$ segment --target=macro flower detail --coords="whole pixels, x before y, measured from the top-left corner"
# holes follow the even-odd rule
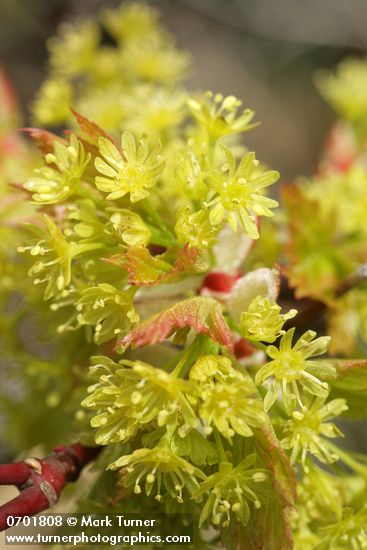
[[[111,215],[105,229],[106,233],[111,236],[116,240],[130,246],[144,247],[149,243],[151,236],[151,232],[143,220],[138,214],[127,209],[115,209]]]
[[[101,247],[100,243],[82,243],[68,242],[64,237],[62,233],[55,223],[46,215],[40,215],[39,219],[42,223],[44,227],[28,224],[28,229],[39,238],[35,243],[28,246],[22,246],[17,249],[20,253],[28,252],[33,257],[40,256],[42,259],[35,262],[29,270],[28,275],[34,278],[34,284],[47,283],[44,296],[45,300],[49,299],[65,289],[70,284],[72,277],[71,263],[77,257],[88,252],[95,250]]]
[[[113,200],[121,198],[128,194],[130,195],[130,199],[133,203],[141,200],[149,195],[149,189],[156,184],[164,168],[165,163],[160,153],[160,145],[150,152],[145,138],[140,139],[137,143],[131,132],[123,132],[121,140],[121,153],[111,141],[101,136],[98,141],[99,151],[103,158],[97,157],[95,161],[96,170],[104,176],[97,176],[95,182],[98,189],[108,194],[106,199]]]
[[[213,170],[208,173],[206,180],[213,194],[206,204],[210,209],[209,220],[216,227],[226,220],[234,231],[238,230],[238,225],[253,239],[257,239],[259,235],[256,223],[256,216],[274,216],[270,209],[278,206],[278,202],[262,194],[263,189],[277,181],[279,177],[279,172],[272,170],[264,172],[259,170],[257,161],[254,153],[247,153],[242,159],[237,169],[234,156],[230,150],[222,146],[228,162],[219,170]]]
[[[286,321],[294,317],[298,313],[294,308],[285,314],[280,314],[281,308],[277,303],[259,295],[251,302],[247,310],[242,313],[240,322],[241,334],[244,338],[251,340],[272,343],[276,340],[278,336],[286,333],[281,329]]]
[[[96,435],[96,442],[103,445],[113,442],[126,441],[134,435],[140,426],[156,420],[159,426],[170,424],[179,426],[184,434],[187,427],[197,427],[197,418],[186,396],[190,389],[190,383],[177,377],[175,373],[170,373],[143,362],[123,360],[118,365],[106,357],[96,357],[97,364],[91,368],[91,375],[98,382],[89,388],[90,395],[82,402],[83,406],[99,411],[97,416],[93,417],[91,423],[92,427],[98,428]]]
[[[231,463],[225,462],[219,463],[219,471],[207,478],[193,494],[193,498],[200,502],[207,493],[209,494],[200,514],[200,526],[202,526],[209,517],[214,525],[219,526],[228,527],[232,516],[236,518],[243,526],[247,524],[250,518],[250,503],[257,509],[261,507],[260,495],[258,488],[259,484],[267,480],[267,476],[266,471],[255,467],[256,458],[255,455],[248,455],[238,466],[234,467]],[[260,491],[264,492],[261,487]]]
[[[64,144],[56,139],[54,140],[53,145],[54,152],[46,155],[45,160],[47,165],[35,170],[35,176],[31,177],[24,185],[24,188],[31,192],[33,200],[38,203],[51,204],[61,202],[68,198],[75,191],[88,164],[91,158],[91,154],[85,154],[84,148],[82,144],[73,133],[70,137],[69,144]]]
[[[265,410],[269,410],[274,404],[281,390],[283,401],[288,413],[292,412],[297,404],[304,410],[304,406],[301,396],[301,390],[305,391],[309,394],[324,398],[328,396],[329,388],[327,383],[321,380],[325,377],[333,377],[336,372],[334,367],[325,361],[317,360],[310,360],[311,357],[322,355],[327,351],[330,341],[330,337],[324,336],[315,339],[316,333],[311,330],[307,331],[292,348],[292,341],[295,329],[291,328],[281,339],[279,349],[272,345],[267,347],[266,353],[273,360],[260,368],[256,375],[255,382],[259,385],[272,377],[264,402]]]
[[[216,235],[218,234],[219,228],[213,227],[209,218],[209,211],[206,209],[202,209],[196,212],[192,212],[189,205],[186,205],[177,212],[177,219],[175,227],[175,232],[180,243],[188,243],[190,247],[196,248],[200,250],[211,248],[216,241]]]
[[[205,475],[197,468],[171,451],[166,440],[162,440],[154,449],[137,449],[131,454],[120,458],[108,466],[113,470],[121,468],[123,473],[123,484],[127,487],[134,485],[134,494],[141,494],[141,489],[140,484],[145,481],[145,493],[149,496],[155,486],[155,499],[160,503],[166,494],[168,494],[180,503],[183,503],[183,492],[185,488],[191,495],[198,487],[198,479],[205,480]],[[163,489],[165,494],[161,494]]]
[[[210,434],[214,427],[226,438],[231,442],[233,437],[236,433],[244,437],[248,437],[254,435],[251,427],[260,427],[267,419],[260,400],[254,396],[255,388],[251,379],[244,376],[233,368],[229,359],[221,356],[208,355],[198,359],[190,372],[190,381],[194,384],[199,405],[199,415],[205,426],[206,433]]]
[[[296,463],[300,454],[300,459],[307,472],[307,466],[306,459],[308,454],[314,455],[322,462],[327,463],[331,463],[335,461],[339,458],[328,446],[327,438],[334,438],[343,436],[342,432],[330,420],[338,416],[348,409],[345,399],[335,399],[326,403],[324,398],[316,398],[310,407],[303,411],[294,411],[291,419],[284,422],[284,432],[287,436],[280,441],[283,448],[291,450],[291,464]]]
[[[100,283],[98,286],[85,289],[78,300],[76,306],[78,312],[77,321],[79,326],[94,326],[94,334],[93,339],[95,343],[99,344],[108,341],[117,336],[123,335],[130,329],[132,325],[138,322],[139,318],[133,306],[132,301],[136,290],[131,288],[127,290],[119,290],[107,283]]]
[[[257,124],[251,124],[255,112],[250,109],[245,109],[238,117],[238,110],[243,103],[233,95],[225,97],[221,93],[214,94],[208,90],[201,98],[196,99],[192,98],[188,98],[187,102],[192,114],[207,131],[210,137],[214,141],[223,136],[241,133],[249,130],[257,126]]]

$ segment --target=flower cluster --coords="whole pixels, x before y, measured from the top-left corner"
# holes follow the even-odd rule
[[[231,441],[236,433],[244,437],[253,435],[251,427],[260,427],[266,420],[260,400],[255,397],[255,388],[252,380],[234,369],[229,359],[224,357],[210,355],[201,357],[193,366],[190,372],[190,380],[193,384],[198,396],[200,418],[205,422],[206,432],[211,433],[214,427],[226,438]]]
[[[197,423],[196,417],[187,397],[190,387],[187,381],[177,378],[176,373],[170,373],[139,361],[132,362],[124,360],[117,364],[106,358],[100,357],[95,360],[99,362],[92,370],[92,375],[98,380],[97,384],[89,388],[91,395],[84,400],[82,404],[90,409],[96,409],[100,412],[92,420],[92,426],[98,428],[96,438],[97,444],[105,444],[118,441],[125,441],[131,438],[142,425],[157,421],[158,426],[169,424],[195,427]]]
[[[365,144],[365,91],[361,91],[353,112],[350,90],[365,77],[357,62],[358,75],[343,69],[327,83],[327,94],[351,124],[354,157],[336,168],[329,159],[313,181],[294,185],[284,191],[289,227],[286,231],[272,216],[277,203],[267,189],[280,178],[278,172],[262,165],[241,141],[241,135],[254,127],[252,109],[243,109],[240,99],[218,93],[188,94],[182,83],[189,61],[160,24],[157,12],[146,4],[124,3],[120,9],[102,11],[103,36],[99,25],[90,20],[65,26],[50,44],[49,76],[36,98],[32,114],[41,124],[66,126],[64,138],[40,129],[27,129],[44,158],[40,166],[34,146],[26,170],[1,171],[0,303],[7,317],[0,318],[5,357],[9,352],[27,378],[21,389],[29,416],[16,419],[14,425],[25,425],[23,439],[35,444],[35,435],[51,446],[60,435],[103,447],[88,501],[90,506],[111,505],[111,490],[116,503],[122,498],[132,512],[193,512],[195,528],[218,532],[224,546],[259,548],[270,546],[287,550],[294,548],[360,548],[366,543],[364,529],[367,468],[362,459],[335,445],[333,440],[343,435],[335,421],[347,411],[350,416],[365,416],[365,360],[342,360],[347,344],[356,358],[365,349],[367,318],[365,274],[366,244],[365,211],[366,163],[356,144]],[[328,357],[330,337],[307,329],[316,325],[327,307],[329,312],[321,318],[338,336]],[[319,299],[299,303],[299,315],[292,329],[294,295]],[[8,154],[0,135],[0,168]],[[7,183],[24,180],[24,192]],[[48,423],[38,411],[47,406]],[[340,460],[349,470],[331,466]],[[50,345],[40,339],[52,336]],[[91,384],[86,381],[88,364]]]
[[[204,479],[205,477],[201,471],[171,451],[166,441],[162,441],[159,445],[152,449],[137,449],[132,454],[120,458],[110,465],[110,469],[116,469],[125,468],[124,481],[126,488],[134,484],[134,494],[141,494],[140,484],[144,479],[145,485],[145,492],[149,496],[156,484],[156,492],[155,499],[159,502],[163,500],[162,492],[163,486],[165,491],[180,503],[183,503],[183,490],[186,489],[191,495],[198,486],[198,479]]]

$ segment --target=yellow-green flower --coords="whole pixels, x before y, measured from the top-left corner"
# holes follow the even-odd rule
[[[59,35],[51,38],[48,43],[48,47],[50,54],[50,65],[55,73],[64,76],[71,77],[85,72],[89,70],[93,64],[96,51],[99,41],[99,34],[98,27],[93,21],[85,21],[76,25],[67,24],[61,27]]]
[[[317,84],[322,94],[337,112],[344,118],[353,124],[358,123],[362,123],[365,130],[367,123],[367,65],[365,59],[344,59],[338,66],[335,73],[320,72],[317,76]]]
[[[195,118],[207,131],[210,137],[214,141],[223,136],[241,133],[249,130],[258,124],[250,124],[255,112],[246,108],[238,117],[238,109],[243,103],[233,95],[225,97],[221,94],[214,94],[208,90],[202,97],[197,99],[189,98],[187,102],[192,114]]]
[[[28,223],[28,227],[37,237],[37,241],[28,246],[22,247],[18,247],[18,252],[28,252],[33,257],[41,257],[42,259],[35,262],[28,272],[31,277],[35,277],[34,284],[46,283],[45,296],[45,300],[49,299],[65,289],[71,283],[72,275],[71,262],[78,256],[97,249],[101,247],[101,243],[82,243],[68,242],[60,230],[52,220],[46,215],[38,216],[44,227],[39,227]]]
[[[321,380],[325,377],[332,377],[336,372],[333,366],[324,361],[310,360],[310,358],[326,353],[330,342],[330,337],[324,336],[315,339],[316,333],[309,329],[292,348],[292,341],[295,329],[291,328],[281,339],[279,349],[272,345],[267,347],[267,353],[273,360],[260,368],[255,378],[256,384],[261,384],[272,377],[264,402],[265,410],[269,410],[275,402],[281,390],[284,404],[288,413],[293,411],[297,403],[304,409],[300,391],[323,398],[327,397],[329,390],[328,384]]]
[[[238,223],[252,239],[257,239],[259,235],[256,223],[256,216],[272,216],[273,212],[269,209],[279,205],[276,201],[262,194],[262,190],[279,179],[279,173],[273,170],[264,172],[258,171],[258,163],[254,153],[247,153],[242,159],[237,169],[235,158],[230,150],[223,147],[228,161],[222,170],[213,170],[208,173],[206,180],[212,191],[212,196],[207,205],[210,209],[210,222],[215,226],[220,225],[226,219],[233,230],[237,231]]]
[[[193,213],[189,205],[186,205],[177,211],[177,218],[175,228],[175,232],[180,243],[188,243],[190,247],[194,247],[200,250],[211,248],[217,241],[216,236],[219,230],[219,227],[213,227],[209,218],[209,211],[205,208]]]
[[[33,200],[39,203],[50,204],[61,202],[65,200],[74,193],[91,158],[90,154],[86,155],[82,143],[72,134],[67,145],[55,139],[53,145],[54,152],[46,155],[45,160],[48,166],[43,167],[35,170],[35,176],[31,177],[24,185],[25,189],[31,192]]]
[[[205,180],[207,169],[207,160],[204,155],[199,159],[192,151],[188,150],[182,154],[177,167],[176,174],[177,183],[186,197],[192,201],[203,201],[207,195],[209,189],[205,182]]]
[[[170,39],[164,34],[150,35],[145,40],[133,41],[129,41],[126,45],[121,54],[121,62],[123,67],[132,78],[139,80],[166,85],[171,85],[180,80],[186,75],[188,64],[188,58],[187,54],[176,49]]]
[[[194,411],[185,394],[191,391],[189,382],[179,378],[174,373],[170,373],[143,362],[123,360],[119,365],[104,357],[95,358],[99,363],[90,369],[92,376],[98,380],[97,384],[89,388],[91,395],[82,402],[83,406],[98,410],[98,414],[91,421],[92,426],[98,428],[96,435],[96,443],[103,444],[127,440],[133,436],[140,426],[155,421],[161,426],[168,424],[179,425],[183,434],[188,426],[196,427],[198,422]]]
[[[70,107],[73,102],[73,93],[71,85],[66,79],[59,77],[53,77],[43,82],[38,92],[35,100],[32,106],[32,112],[34,120],[37,124],[49,126],[59,124],[65,122],[70,116]]]
[[[297,486],[297,491],[299,510],[302,510],[304,519],[308,519],[308,522],[321,521],[333,522],[337,518],[341,518],[343,508],[352,484],[352,475],[348,479],[346,475],[342,476],[338,476],[315,464],[313,461],[309,460],[306,468],[303,468],[303,474]]]
[[[231,516],[235,517],[241,524],[246,525],[250,518],[250,510],[249,503],[253,504],[255,508],[261,508],[261,503],[259,499],[257,485],[267,479],[266,471],[254,467],[256,460],[255,455],[250,455],[237,466],[235,468],[231,463],[223,462],[219,465],[219,471],[207,478],[193,494],[194,499],[200,501],[205,494],[210,493],[202,509],[200,517],[200,528],[210,516],[213,524],[217,526],[222,524],[223,527],[227,527],[231,520]]]
[[[111,215],[109,221],[106,225],[105,229],[106,233],[116,240],[118,242],[131,246],[137,246],[141,247],[145,246],[150,242],[151,232],[140,216],[131,210],[125,209],[115,209]]]
[[[128,115],[126,125],[134,132],[138,134],[148,134],[150,138],[161,139],[166,143],[168,138],[172,137],[172,131],[176,129],[182,121],[185,114],[185,95],[179,90],[173,90],[160,86],[145,83],[137,86],[133,94],[127,96],[123,96],[122,103],[125,111]]]
[[[158,26],[158,12],[153,8],[143,3],[131,3],[127,4],[123,3],[118,9],[110,9],[106,10],[102,13],[103,23],[111,34],[118,40],[123,41],[138,40],[143,40],[148,36],[155,33],[160,30]]]
[[[315,456],[322,462],[327,463],[331,463],[339,458],[331,451],[325,438],[334,438],[343,436],[342,432],[330,420],[340,415],[348,408],[344,399],[335,399],[325,404],[325,399],[320,398],[316,398],[313,403],[309,408],[302,411],[294,411],[292,418],[284,423],[284,430],[286,437],[280,442],[285,449],[291,450],[291,463],[295,464],[300,455],[301,462],[305,467],[307,454],[309,453]]]
[[[186,489],[191,495],[198,487],[198,483],[197,479],[205,480],[205,475],[197,468],[171,451],[166,440],[162,440],[154,449],[140,449],[136,450],[131,454],[120,458],[109,466],[110,469],[118,469],[123,468],[123,484],[127,487],[134,485],[134,494],[141,494],[141,489],[140,484],[145,481],[145,493],[149,496],[152,492],[154,485],[156,493],[155,498],[159,503],[167,493],[174,498],[180,503],[183,503],[183,490]]]
[[[164,168],[164,161],[160,153],[160,145],[151,151],[149,150],[146,139],[143,138],[137,142],[131,132],[123,132],[121,140],[121,153],[111,141],[103,137],[99,138],[98,144],[100,152],[103,158],[97,157],[95,161],[96,169],[104,176],[97,176],[95,182],[98,189],[108,194],[106,199],[115,200],[129,194],[131,202],[136,202],[141,200],[149,195],[149,189],[156,184]]]
[[[91,120],[96,123],[107,132],[112,133],[119,133],[122,126],[125,122],[127,114],[125,106],[123,104],[124,94],[122,90],[124,84],[111,82],[100,88],[93,88],[90,92],[85,94],[74,103],[76,110],[86,116]],[[107,61],[103,66],[103,60],[101,64],[105,69],[107,73],[108,68]],[[96,72],[98,68],[94,64],[94,71]],[[109,75],[105,75],[106,80]]]
[[[230,441],[236,433],[244,437],[253,436],[252,427],[258,427],[267,421],[266,415],[263,411],[261,401],[254,396],[255,388],[251,379],[245,377],[233,368],[229,359],[221,356],[208,355],[198,359],[190,372],[190,379],[197,391],[199,407],[199,417],[204,423],[206,432],[211,433],[214,427],[225,437]]]
[[[69,227],[64,231],[69,236],[75,236],[84,241],[102,241],[105,228],[104,219],[101,215],[95,202],[91,199],[79,199],[67,204],[68,213],[67,220],[71,222]]]
[[[81,327],[85,325],[94,327],[93,341],[98,344],[108,341],[117,336],[123,336],[130,329],[131,325],[137,322],[139,318],[132,304],[135,289],[131,288],[127,290],[119,290],[107,283],[102,283],[97,286],[89,288],[83,291],[77,302],[76,307],[78,311],[77,321]]]
[[[277,303],[259,295],[251,302],[246,311],[242,313],[240,322],[241,334],[243,337],[251,340],[273,343],[280,334],[284,334],[282,327],[287,320],[292,318],[298,313],[294,308],[285,314],[280,314],[281,308]]]

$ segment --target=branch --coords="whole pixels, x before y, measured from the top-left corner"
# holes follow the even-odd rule
[[[63,446],[56,447],[52,454],[42,459],[30,458],[18,463],[0,465],[0,485],[15,485],[21,493],[15,498],[0,507],[0,531],[7,529],[6,517],[10,515],[23,516],[32,516],[55,505],[63,489],[66,484],[77,480],[84,466],[96,457],[101,448],[86,447],[78,443],[67,447]]]

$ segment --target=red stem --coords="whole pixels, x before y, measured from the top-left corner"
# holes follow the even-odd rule
[[[11,515],[22,516],[30,516],[52,507],[57,501],[65,485],[76,480],[79,476],[82,469],[87,463],[95,458],[101,448],[86,447],[78,443],[67,447],[60,446],[54,449],[52,454],[42,459],[31,458],[19,463],[0,465],[0,484],[7,485],[15,485],[21,491],[18,496],[0,507],[0,531],[7,529],[7,516]]]

